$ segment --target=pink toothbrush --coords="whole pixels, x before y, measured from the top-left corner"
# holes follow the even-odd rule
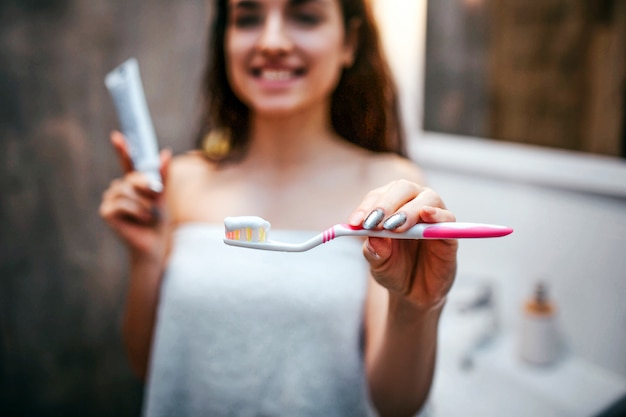
[[[303,252],[342,236],[360,236],[383,237],[397,239],[450,239],[473,238],[487,238],[502,237],[512,233],[513,229],[497,225],[474,223],[451,222],[430,224],[422,223],[416,225],[406,231],[401,233],[384,230],[368,230],[351,226],[346,224],[337,224],[306,241],[299,243],[288,243],[269,240],[270,223],[262,218],[254,216],[241,216],[239,217],[228,217],[224,220],[225,230],[224,242],[229,245],[257,249],[288,252]]]

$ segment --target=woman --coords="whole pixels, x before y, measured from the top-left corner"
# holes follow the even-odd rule
[[[381,54],[375,26],[363,0],[217,0],[205,89],[207,104],[198,150],[172,159],[166,150],[161,155],[165,190],[162,195],[152,192],[144,175],[133,171],[122,134],[112,133],[112,141],[125,169],[124,177],[113,182],[102,198],[101,215],[128,245],[131,256],[131,277],[124,326],[125,343],[134,369],[148,380],[144,410],[146,415],[274,415],[305,416],[414,415],[426,400],[434,371],[438,319],[455,274],[457,242],[450,240],[416,241],[344,238],[302,254],[276,253],[229,247],[222,243],[224,217],[253,214],[272,221],[272,236],[299,240],[310,231],[320,231],[339,221],[366,228],[404,231],[419,222],[455,221],[436,192],[424,187],[419,169],[404,156],[393,87]]]

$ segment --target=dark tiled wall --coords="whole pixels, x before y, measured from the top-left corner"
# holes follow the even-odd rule
[[[108,133],[118,125],[103,79],[106,72],[130,56],[139,58],[146,93],[161,145],[181,152],[191,146],[198,85],[204,54],[207,12],[206,0],[167,1],[163,0],[5,0],[0,3],[0,416],[129,416],[138,415],[143,386],[131,375],[120,343],[120,321],[126,289],[127,276],[125,250],[97,215],[101,192],[120,171],[108,141]]]

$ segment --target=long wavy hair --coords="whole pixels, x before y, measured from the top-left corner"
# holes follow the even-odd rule
[[[375,152],[390,152],[406,157],[405,139],[400,119],[397,93],[388,64],[384,58],[378,31],[370,8],[364,0],[338,0],[342,13],[346,34],[353,20],[359,22],[357,37],[358,44],[355,53],[353,65],[344,69],[331,100],[331,119],[333,128],[345,140]],[[207,59],[201,94],[203,107],[196,142],[197,148],[202,149],[205,139],[210,132],[227,129],[229,138],[229,145],[227,151],[212,159],[223,161],[237,159],[245,155],[249,140],[249,109],[234,93],[229,83],[226,71],[225,36],[228,19],[228,0],[216,0],[209,35]]]

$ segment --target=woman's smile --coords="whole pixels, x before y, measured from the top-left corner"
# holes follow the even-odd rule
[[[305,75],[306,71],[302,68],[271,67],[264,67],[260,68],[252,68],[252,76],[262,81],[274,82],[275,81],[289,81],[294,80]]]
[[[319,0],[300,1],[286,0],[251,0],[231,3],[229,24],[226,33],[226,55],[231,87],[253,113],[271,116],[300,113],[303,109],[328,108],[330,96],[337,84],[343,67],[351,61],[353,53],[352,45],[348,45],[340,9],[337,1]]]
[[[251,71],[251,75],[256,81],[262,89],[282,89],[287,88],[306,75],[306,71],[303,67],[291,68],[293,67],[270,66],[265,66],[261,67],[254,67]]]

